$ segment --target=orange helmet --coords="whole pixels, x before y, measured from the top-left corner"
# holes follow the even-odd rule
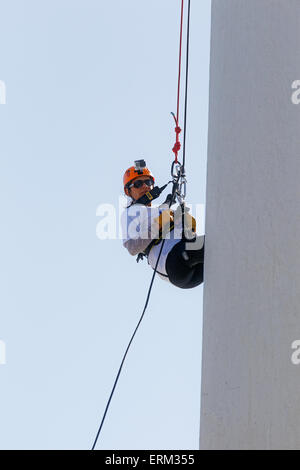
[[[155,183],[155,179],[152,173],[147,167],[142,164],[141,166],[138,162],[143,162],[145,165],[145,162],[141,160],[135,162],[135,166],[132,166],[125,171],[123,179],[124,190],[127,185],[135,179],[139,177],[140,176],[149,176]]]

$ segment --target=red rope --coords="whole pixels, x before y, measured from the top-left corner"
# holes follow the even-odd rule
[[[176,141],[174,145],[173,149],[172,149],[175,155],[175,163],[179,162],[178,161],[178,153],[180,149],[181,145],[179,139],[179,135],[181,131],[181,129],[178,124],[179,120],[179,115],[180,93],[180,88],[181,72],[181,68],[182,46],[182,40],[183,20],[184,4],[184,0],[182,0],[181,3],[181,16],[180,33],[179,54],[179,67],[178,80],[177,101],[177,112],[176,119],[174,115],[174,117],[176,124],[175,130],[176,136]]]

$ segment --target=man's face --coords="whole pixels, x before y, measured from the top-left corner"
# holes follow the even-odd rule
[[[144,183],[141,187],[137,188],[135,186],[131,186],[131,188],[125,190],[126,194],[132,198],[132,199],[137,200],[142,197],[145,193],[153,189],[153,185],[152,183],[150,187]],[[134,183],[138,181],[152,180],[149,176],[142,176],[137,178],[132,182]]]

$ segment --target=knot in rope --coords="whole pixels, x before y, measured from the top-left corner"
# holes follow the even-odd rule
[[[173,149],[172,149],[176,156],[176,158],[179,150],[180,150],[181,146],[180,142],[179,141],[175,143]]]
[[[179,140],[179,134],[181,133],[181,129],[178,124],[178,121],[174,113],[170,113],[173,115],[176,125],[175,129],[176,137],[176,141],[173,147],[172,151],[174,152],[175,156],[175,163],[178,163],[178,153],[181,147],[181,144]]]

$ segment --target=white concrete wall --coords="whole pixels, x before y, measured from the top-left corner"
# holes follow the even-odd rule
[[[300,338],[300,106],[292,103],[292,83],[300,77],[300,0],[212,0],[212,34],[206,220],[206,256],[204,290],[204,314],[200,449],[300,449],[300,365],[291,364],[292,342]]]

